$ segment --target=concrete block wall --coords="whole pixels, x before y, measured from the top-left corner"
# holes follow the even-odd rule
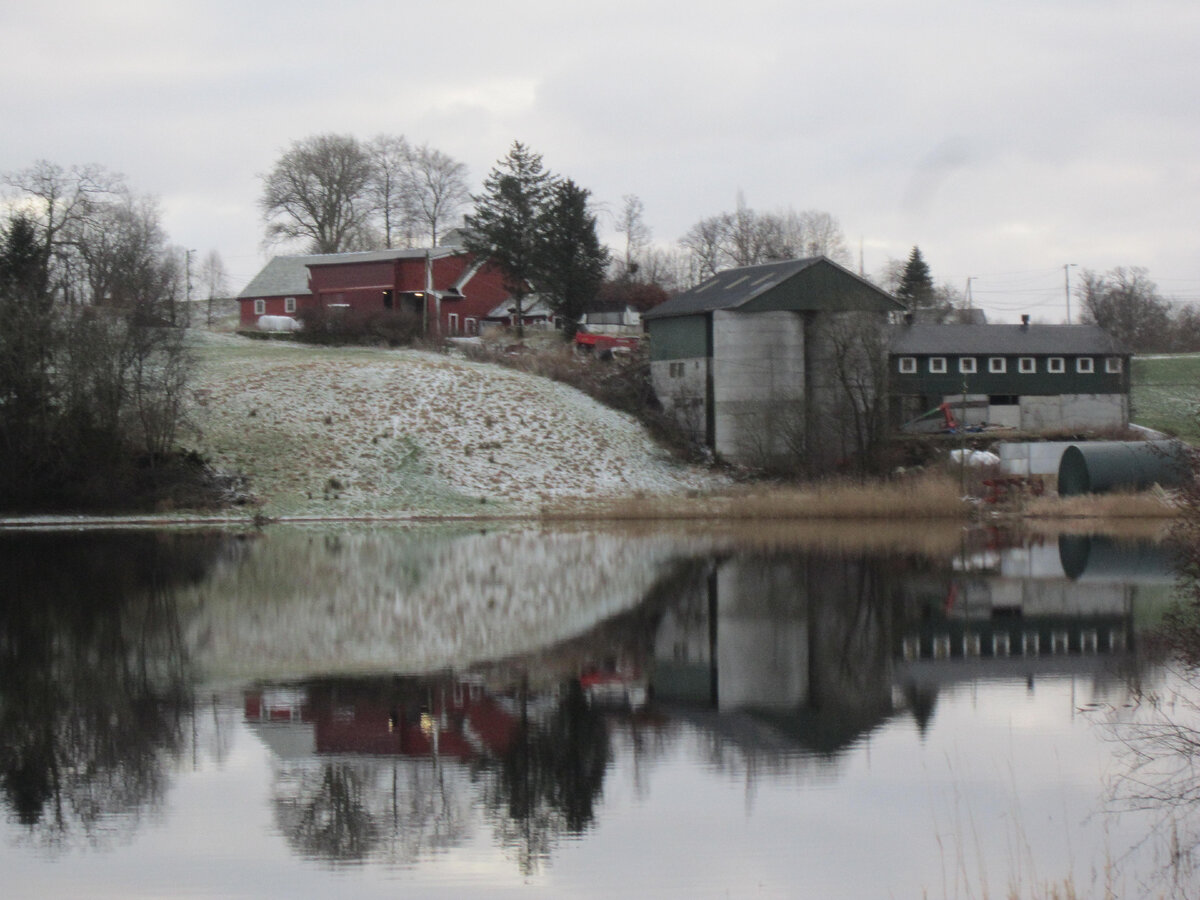
[[[734,311],[715,311],[713,315],[713,361],[715,448],[719,455],[736,462],[759,464],[763,454],[785,456],[788,452],[788,432],[802,424],[805,395],[804,362],[804,320],[800,314],[785,311],[745,314]]]
[[[1021,417],[1021,429],[1028,431],[1042,431],[1063,428],[1125,428],[1128,424],[1128,396],[1123,394],[1066,394],[1050,396],[1024,396],[1020,397]]]

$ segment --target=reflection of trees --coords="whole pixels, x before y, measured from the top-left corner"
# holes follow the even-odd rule
[[[589,704],[578,681],[571,682],[561,702],[545,722],[536,722],[526,714],[507,754],[503,758],[486,802],[502,844],[515,849],[522,872],[531,874],[548,856],[560,834],[578,835],[587,829],[595,817],[595,802],[600,796],[611,753],[608,731],[602,713]]]
[[[1120,746],[1117,757],[1121,767],[1110,782],[1109,809],[1120,814],[1143,814],[1149,817],[1144,841],[1116,858],[1114,867],[1118,870],[1146,852],[1154,861],[1155,892],[1169,886],[1172,896],[1196,896],[1200,886],[1200,781],[1196,780],[1200,754],[1200,672],[1192,669],[1168,673],[1161,691],[1154,694],[1137,694],[1137,702],[1113,709],[1103,727]]]
[[[337,861],[355,861],[365,859],[380,841],[382,826],[368,809],[370,775],[365,766],[346,763],[328,763],[317,768],[301,770],[291,798],[276,799],[279,825],[293,847],[308,856]]]
[[[136,828],[141,811],[160,802],[166,785],[165,758],[180,747],[191,702],[186,660],[182,656],[178,621],[166,586],[174,581],[199,577],[214,548],[213,540],[191,536],[132,535],[18,536],[0,540],[0,572],[4,572],[6,596],[0,611],[0,777],[4,798],[16,818],[36,838],[57,846],[79,835],[91,843],[105,843]]]
[[[277,826],[295,852],[332,863],[355,863],[374,858],[401,865],[411,864],[427,853],[459,845],[469,831],[473,801],[467,770],[455,762],[444,768],[435,760],[392,757],[377,759],[359,757],[352,760],[307,760],[282,766],[276,771],[273,801]]]

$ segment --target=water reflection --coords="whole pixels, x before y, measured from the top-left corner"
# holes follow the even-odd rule
[[[470,835],[476,820],[471,811],[481,807],[502,844],[512,849],[522,871],[535,871],[561,836],[579,836],[592,824],[610,756],[607,722],[600,706],[590,701],[578,679],[564,683],[559,691],[532,694],[523,686],[502,694],[486,688],[479,679],[386,678],[328,681],[253,689],[245,694],[245,719],[277,757],[273,801],[278,827],[298,853],[338,863],[359,862],[374,855],[394,864],[413,862],[428,853],[456,845]]]
[[[192,704],[192,681],[172,594],[174,587],[201,580],[226,543],[223,538],[178,540],[176,535],[26,535],[0,540],[0,568],[4,581],[4,599],[0,609],[0,771],[5,801],[17,819],[40,844],[61,845],[77,840],[105,846],[130,834],[146,813],[160,807],[167,786],[166,759],[180,750]]]
[[[111,846],[163,811],[173,776],[202,743],[216,759],[231,711],[269,759],[270,816],[275,832],[295,857],[340,867],[379,862],[408,870],[482,841],[500,846],[522,876],[546,871],[565,843],[586,843],[610,810],[615,767],[629,769],[639,803],[650,800],[658,771],[682,752],[742,784],[749,798],[771,781],[837,783],[860,747],[888,728],[933,729],[940,706],[961,684],[1016,680],[1034,693],[1042,683],[1069,676],[1103,693],[1141,681],[1140,636],[1170,595],[1169,557],[1154,544],[1112,545],[1101,537],[1027,542],[991,532],[967,536],[953,558],[898,552],[863,555],[781,547],[748,547],[728,538],[518,531],[287,531],[257,536],[174,534],[27,536],[0,539],[7,600],[0,609],[0,763],[4,803],[23,835],[43,844]],[[207,706],[196,700],[217,683],[238,686]]]

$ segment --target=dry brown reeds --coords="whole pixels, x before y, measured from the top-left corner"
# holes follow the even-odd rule
[[[1021,512],[1025,518],[1051,519],[1172,519],[1179,516],[1180,510],[1166,492],[1120,492],[1063,497],[1054,495],[1026,499]]]
[[[882,482],[827,481],[803,485],[763,483],[719,493],[680,497],[634,496],[613,500],[545,506],[540,513],[544,519],[672,520],[704,519],[739,520],[887,520],[940,519],[964,520],[969,517],[971,505],[961,497],[955,480],[941,475],[922,475],[915,478]]]

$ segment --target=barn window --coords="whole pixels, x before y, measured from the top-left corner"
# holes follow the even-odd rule
[[[962,374],[974,374],[977,370],[977,360],[973,357],[963,357],[959,359],[959,372]]]
[[[1109,374],[1118,374],[1122,372],[1122,359],[1119,357],[1108,357],[1105,361],[1105,371]]]
[[[685,364],[682,362],[673,362],[669,364],[669,376],[672,378],[676,378],[683,377],[685,370]]]
[[[1047,371],[1052,374],[1061,374],[1065,372],[1065,363],[1063,358],[1059,357],[1052,357],[1048,359]]]
[[[284,309],[286,314],[294,313],[296,310],[296,297],[286,297],[284,301]]]
[[[915,374],[917,370],[917,363],[915,357],[901,357],[899,360],[899,372],[902,374]]]
[[[1094,360],[1090,357],[1081,357],[1077,359],[1076,364],[1077,373],[1085,374],[1094,372]]]
[[[1031,374],[1036,372],[1036,363],[1034,358],[1030,357],[1021,357],[1019,360],[1019,372],[1022,374]]]
[[[265,313],[265,299],[255,299],[253,302],[254,306],[253,307],[255,315],[261,315]]]
[[[931,357],[929,360],[929,370],[931,374],[945,374],[947,370],[947,363],[945,357]]]
[[[448,328],[450,336],[457,336],[459,333],[459,315],[455,313],[450,313],[448,316]]]
[[[474,336],[478,334],[478,322],[476,318],[469,317],[465,319],[465,331],[468,336]]]
[[[1003,357],[990,357],[988,361],[988,372],[994,374],[1004,374],[1006,371],[1006,359]]]

